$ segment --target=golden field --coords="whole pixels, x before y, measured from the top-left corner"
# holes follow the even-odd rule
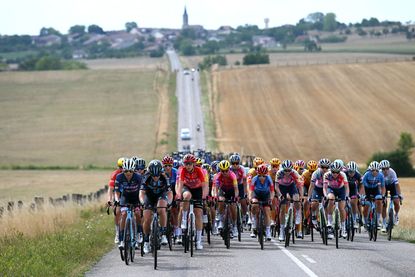
[[[224,152],[239,151],[243,153],[259,155],[268,159],[275,156],[281,159],[318,159],[322,157],[337,158],[365,163],[374,151],[387,151],[395,148],[401,132],[415,133],[415,68],[415,62],[392,62],[394,63],[349,64],[273,67],[246,67],[238,69],[212,71],[212,103],[217,125],[217,140],[220,150]]]

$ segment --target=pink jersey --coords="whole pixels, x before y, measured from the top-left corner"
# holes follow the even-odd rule
[[[344,172],[340,172],[335,178],[334,175],[330,172],[326,172],[324,175],[324,177],[323,182],[324,186],[336,189],[340,188],[349,183],[348,182],[347,177]]]
[[[231,171],[228,171],[228,174],[226,175],[221,172],[217,174],[216,183],[215,183],[217,187],[225,191],[228,191],[233,189],[238,184],[236,175]]]
[[[293,170],[288,174],[285,174],[284,169],[283,171],[282,169],[277,172],[277,180],[276,182],[281,186],[289,186],[294,183],[297,187],[299,187],[303,185],[302,179],[300,175],[299,175],[297,171]]]
[[[244,180],[246,177],[245,171],[241,165],[239,165],[237,169],[235,169],[232,167],[230,168],[232,172],[236,175],[238,184],[243,184]]]

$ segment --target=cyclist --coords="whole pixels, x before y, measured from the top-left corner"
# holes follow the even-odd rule
[[[299,173],[299,175],[302,175],[305,169],[306,164],[305,163],[303,160],[297,160],[294,164],[293,168],[295,168],[293,169]]]
[[[381,174],[383,175],[385,183],[385,190],[384,195],[386,198],[388,191],[394,202],[394,207],[395,213],[394,224],[399,225],[399,217],[400,203],[399,199],[403,200],[399,183],[396,172],[390,167],[390,162],[387,160],[382,160],[380,163],[380,167],[382,171]],[[385,197],[385,200],[382,211],[383,221],[382,232],[386,232],[386,216],[387,204],[387,200]]]
[[[168,241],[166,236],[167,224],[167,214],[166,210],[167,204],[172,202],[173,195],[169,181],[162,173],[163,168],[162,163],[158,160],[152,160],[148,166],[148,171],[141,186],[139,195],[140,201],[144,207],[144,221],[143,225],[144,233],[144,253],[150,253],[149,236],[151,223],[152,219],[153,209],[156,208],[159,215],[161,240],[161,245],[167,245]]]
[[[122,172],[123,161],[127,159],[124,157],[122,157],[118,159],[117,164],[117,169],[112,172],[109,183],[108,184],[108,198],[107,205],[112,206],[112,205],[114,201],[114,188],[116,177],[116,176]],[[118,205],[113,205],[113,209],[115,209],[115,215],[114,219],[115,227],[115,234],[114,243],[118,244],[119,242],[119,227],[120,215],[120,211],[119,207],[116,206]]]
[[[362,180],[364,191],[365,192],[361,191],[361,194],[365,194],[367,196],[371,195],[375,197],[377,217],[378,219],[378,229],[381,225],[380,219],[381,221],[382,197],[385,193],[384,178],[382,174],[379,174],[380,166],[379,162],[373,160],[369,165],[368,169],[364,175]],[[365,226],[367,225],[369,213],[369,209],[368,205],[364,205],[363,213],[364,215]],[[363,201],[365,198],[363,195]]]
[[[241,211],[243,224],[245,224],[246,215],[248,210],[246,198],[247,198],[247,182],[246,177],[245,170],[242,165],[240,165],[241,161],[241,157],[239,155],[235,154],[230,156],[230,161],[231,165],[230,170],[236,175],[238,184],[239,198],[239,202],[241,206]]]
[[[257,171],[256,170],[258,166],[264,163],[264,160],[260,157],[255,157],[253,161],[253,168],[252,168],[248,170],[247,179],[247,185],[248,187],[251,186],[251,182],[253,178],[257,175]],[[251,213],[248,218],[248,225],[252,225],[252,218]],[[255,235],[252,231],[251,236],[251,237],[255,237]]]
[[[352,215],[354,224],[354,228],[359,228],[359,225],[357,221],[358,213],[359,209],[358,204],[358,193],[362,184],[362,177],[360,173],[359,174],[358,165],[353,161],[351,161],[347,164],[346,169],[346,173],[349,185],[349,193],[350,201],[352,209]]]
[[[308,200],[308,192],[310,187],[311,177],[313,173],[313,172],[317,170],[317,162],[313,160],[311,160],[307,162],[307,168],[302,174],[304,188],[303,190],[304,202],[303,200],[304,210],[304,219],[306,222],[310,215],[310,203]],[[310,230],[309,228],[306,228],[306,234],[309,234]]]
[[[203,205],[202,200],[206,198],[208,194],[208,186],[202,169],[198,167],[195,167],[196,158],[191,154],[186,154],[183,158],[184,166],[180,171],[178,184],[176,188],[176,196],[178,200],[182,199],[187,200],[194,199],[194,210],[196,221],[196,249],[200,250],[203,249],[202,240],[202,236],[201,236],[203,227],[202,214]],[[186,228],[189,205],[188,201],[181,204],[181,229]]]
[[[122,166],[123,172],[117,175],[114,186],[115,194],[115,201],[119,202],[121,207],[120,211],[121,213],[120,227],[119,238],[119,249],[123,250],[124,246],[124,240],[123,242],[124,235],[125,221],[127,214],[127,204],[131,204],[135,206],[134,211],[136,218],[136,222],[139,223],[140,221],[140,210],[138,206],[139,204],[139,192],[142,181],[142,176],[139,174],[134,172],[136,165],[132,159],[125,159]]]
[[[330,166],[330,171],[325,173],[323,179],[323,192],[325,196],[328,200],[327,215],[328,222],[327,226],[329,229],[328,239],[333,239],[332,221],[332,217],[334,209],[334,201],[336,196],[340,200],[339,207],[340,212],[341,228],[341,234],[343,238],[346,238],[347,236],[345,221],[346,217],[345,205],[345,201],[349,194],[349,184],[346,175],[342,170],[343,165],[338,161],[334,161]]]
[[[173,158],[168,155],[167,155],[163,157],[162,161],[163,169],[163,173],[167,179],[169,183],[171,189],[173,193],[173,198],[174,200],[176,195],[175,192],[175,188],[177,176],[177,169],[173,167],[174,162]],[[176,203],[173,200],[170,211],[171,213],[171,224],[172,222],[174,236],[177,237],[178,235],[178,223],[177,219],[178,215],[178,211]]]
[[[218,165],[220,172],[217,174],[215,188],[216,186],[216,194],[220,201],[231,200],[238,200],[239,193],[237,177],[233,171],[230,171],[230,162],[226,160],[222,160]],[[236,224],[236,206],[234,202],[230,206],[233,225],[233,230],[231,230],[231,237],[238,234],[238,230]],[[223,201],[218,203],[219,217],[219,224],[218,228],[219,230],[223,229],[224,205]]]
[[[274,186],[271,178],[268,174],[268,170],[267,166],[262,164],[257,167],[257,175],[253,178],[250,186],[249,187],[249,199],[251,203],[258,203],[258,201],[265,202],[269,203],[264,205],[265,220],[266,230],[266,238],[269,242],[271,240],[270,223],[270,208],[271,202],[274,197]],[[252,205],[251,210],[252,216],[252,224],[253,230],[256,229],[256,225],[259,212],[259,205]],[[251,238],[256,236],[251,234]]]
[[[318,164],[319,168],[315,171],[313,173],[311,177],[310,185],[308,193],[311,204],[312,222],[316,229],[318,229],[317,219],[316,214],[320,201],[321,202],[324,195],[323,192],[323,179],[324,175],[328,170],[331,163],[329,159],[321,158]]]
[[[281,166],[282,167],[277,174],[277,179],[275,184],[276,188],[276,192],[281,199],[280,206],[280,230],[279,241],[285,241],[285,235],[284,231],[285,225],[285,216],[287,209],[286,205],[287,203],[287,195],[289,195],[289,198],[295,201],[299,201],[299,195],[302,195],[303,182],[301,177],[297,171],[293,170],[293,164],[291,160],[284,160]],[[294,206],[295,210],[295,225],[296,223],[298,237],[302,237],[302,232],[298,230],[299,224],[301,224],[301,210],[299,202],[295,202]],[[297,189],[300,188],[300,191]]]
[[[270,176],[273,182],[274,185],[275,183],[277,173],[279,170],[281,162],[280,161],[278,158],[273,158],[269,161],[270,167],[268,174],[270,175]],[[277,208],[279,205],[279,201],[278,197],[273,196],[275,197],[272,199],[271,212],[271,226],[275,226],[276,218],[278,215],[276,214]]]

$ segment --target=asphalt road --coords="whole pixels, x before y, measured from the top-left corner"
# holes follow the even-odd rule
[[[189,253],[183,253],[183,247],[176,245],[171,253],[167,247],[160,249],[158,261],[158,270],[153,270],[153,257],[149,253],[142,258],[137,251],[135,262],[127,266],[121,260],[117,248],[110,252],[85,276],[195,276],[250,276],[254,275],[269,276],[374,276],[415,276],[415,245],[400,241],[387,241],[384,236],[380,236],[376,242],[369,241],[367,234],[363,233],[356,236],[354,243],[341,239],[339,249],[335,248],[334,241],[330,241],[328,246],[323,245],[316,235],[313,243],[307,235],[304,240],[297,240],[295,245],[291,245],[287,248],[277,241],[265,242],[265,250],[260,250],[257,240],[249,237],[245,231],[242,237],[242,241],[232,240],[230,250],[226,249],[220,237],[214,235],[211,246],[205,242],[205,249],[195,252],[194,257],[190,257]]]
[[[178,55],[172,50],[168,50],[167,53],[169,57],[172,71],[177,72],[176,83],[176,94],[178,102],[178,149],[183,150],[185,146],[190,146],[190,150],[205,149],[205,136],[203,120],[203,115],[201,105],[200,78],[198,70],[184,70],[181,66]],[[190,128],[190,140],[181,140],[180,133],[182,128]],[[200,126],[200,131],[197,130],[198,123]]]

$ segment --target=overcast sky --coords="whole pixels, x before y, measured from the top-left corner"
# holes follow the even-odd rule
[[[385,20],[400,21],[404,23],[408,21],[415,21],[415,0],[289,0],[285,1],[279,0],[151,0],[145,1],[133,0],[1,0],[0,35],[24,34],[37,35],[42,27],[52,27],[66,34],[70,27],[77,24],[87,26],[95,23],[107,31],[124,29],[125,22],[134,21],[141,27],[154,27],[181,28],[183,11],[186,4],[189,17],[189,24],[203,25],[207,29],[217,29],[223,25],[229,25],[233,27],[248,24],[264,27],[264,19],[269,18],[269,27],[296,23],[301,19],[314,12],[335,13],[339,22],[348,23],[360,22],[364,18],[377,17],[380,21]]]

